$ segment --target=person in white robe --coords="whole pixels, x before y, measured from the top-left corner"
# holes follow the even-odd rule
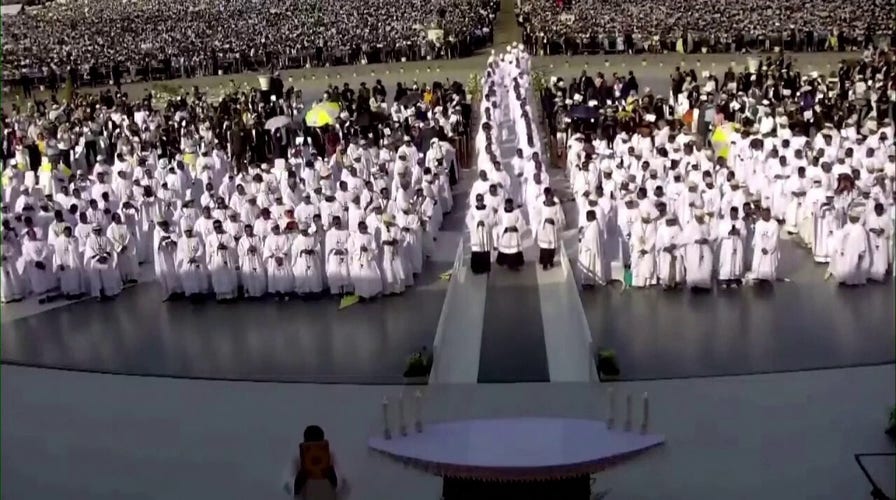
[[[211,285],[216,297],[219,302],[228,301],[237,298],[239,284],[237,270],[239,263],[236,242],[232,235],[226,232],[221,221],[216,219],[213,224],[213,231],[205,239],[205,249]]]
[[[0,244],[0,265],[2,272],[0,299],[3,304],[17,302],[23,300],[26,292],[26,283],[19,266],[21,254],[21,247],[18,236],[9,219],[3,218],[2,240]]]
[[[406,287],[407,275],[411,274],[410,265],[402,256],[401,247],[402,233],[400,227],[396,224],[391,214],[384,214],[382,223],[380,240],[382,248],[381,254],[382,292],[385,296],[403,293]]]
[[[475,205],[469,209],[466,217],[465,224],[470,237],[470,246],[471,250],[470,267],[473,274],[484,274],[490,272],[492,251],[495,245],[493,236],[496,219],[494,210],[485,204],[485,198],[484,194],[478,194],[475,201]]]
[[[117,266],[118,255],[115,251],[113,242],[103,234],[103,227],[97,223],[93,228],[92,234],[87,240],[84,255],[84,266],[90,282],[90,296],[98,300],[115,297],[120,293],[122,286],[121,277]]]
[[[640,219],[631,226],[630,244],[632,287],[639,288],[648,287],[656,283],[656,245],[657,229],[656,224],[653,220],[651,211],[645,207],[640,210]]]
[[[341,216],[333,216],[333,226],[326,232],[325,244],[326,258],[325,265],[327,281],[332,295],[343,295],[353,290],[350,271],[350,251],[349,247],[351,232],[344,228]]]
[[[520,210],[516,208],[513,199],[507,199],[502,210],[497,215],[497,240],[498,254],[496,258],[496,264],[514,270],[518,270],[525,264],[522,250],[523,234],[526,229],[526,223]]]
[[[680,286],[684,281],[685,268],[682,253],[681,238],[682,230],[675,215],[669,214],[657,229],[656,245],[658,282],[667,290]]]
[[[237,247],[239,258],[239,273],[244,295],[251,299],[259,299],[267,293],[267,275],[262,256],[264,243],[262,238],[254,234],[254,230],[252,224],[246,224],[244,228],[244,235],[239,241]]]
[[[848,223],[834,235],[834,251],[829,268],[829,272],[839,284],[853,286],[866,285],[871,265],[871,249],[869,243],[869,234],[862,222],[862,214],[856,209],[852,209],[848,215]]]
[[[193,226],[186,224],[182,226],[182,234],[177,243],[177,257],[175,262],[180,282],[187,299],[198,300],[208,291],[208,273],[205,254],[205,246],[202,240],[194,231]]]
[[[27,278],[31,293],[38,298],[38,302],[42,304],[47,302],[52,298],[50,294],[56,286],[56,277],[52,270],[53,249],[44,241],[37,237],[35,229],[30,228],[25,231],[25,240],[22,246],[22,262],[24,270],[24,274]]]
[[[420,218],[413,206],[409,203],[405,203],[396,215],[396,223],[400,226],[401,232],[401,255],[404,260],[409,266],[406,285],[412,285],[414,280],[414,275],[419,274],[422,270],[423,258],[422,241],[421,243],[422,231]]]
[[[744,223],[740,218],[738,207],[731,207],[728,215],[719,221],[717,232],[717,256],[718,260],[717,279],[721,287],[726,288],[730,286],[739,286],[744,275],[745,255],[745,238],[746,234]]]
[[[539,257],[539,263],[545,271],[551,269],[554,265],[556,251],[559,246],[562,232],[565,227],[565,216],[562,207],[557,201],[551,188],[545,188],[544,199],[539,214],[539,219],[535,227],[535,238],[540,250]]]
[[[894,228],[893,222],[884,207],[883,203],[875,203],[872,213],[866,213],[865,226],[868,230],[871,262],[869,273],[869,279],[879,282],[885,281],[888,275],[887,271],[891,263],[890,258],[893,243],[892,242]]]
[[[708,290],[712,288],[713,260],[714,253],[712,242],[713,238],[712,229],[706,222],[705,214],[701,208],[693,211],[693,218],[687,225],[680,236],[685,269],[685,283],[688,288]]]
[[[68,300],[75,300],[81,297],[84,292],[82,287],[83,281],[83,258],[81,254],[78,241],[73,236],[73,232],[71,226],[66,226],[61,235],[57,237],[54,243],[54,254],[53,265],[59,278],[60,293]]]
[[[112,214],[112,221],[106,231],[106,235],[113,244],[113,248],[117,255],[117,268],[124,284],[132,284],[137,282],[139,272],[137,254],[137,246],[133,235],[127,226],[122,221],[121,213],[116,212]]]
[[[156,228],[153,232],[153,263],[156,278],[162,288],[164,297],[163,301],[171,300],[174,296],[184,293],[181,285],[176,264],[177,260],[177,236],[172,230],[170,224],[167,220],[159,220],[156,224]]]
[[[835,251],[835,235],[842,226],[841,221],[841,209],[835,205],[834,201],[835,197],[833,191],[829,191],[824,199],[817,207],[813,215],[814,227],[812,243],[812,252],[814,261],[820,263],[829,263]]]
[[[379,250],[375,238],[368,230],[367,223],[363,221],[359,223],[357,232],[351,235],[349,244],[350,252],[350,268],[351,280],[355,294],[363,299],[373,298],[382,292],[382,279],[377,262],[377,257]]]
[[[580,274],[580,282],[583,288],[588,288],[606,284],[606,272],[601,250],[602,240],[602,230],[600,220],[595,209],[590,209],[585,212],[585,223],[579,227],[579,241],[577,255],[577,268]]]
[[[263,257],[267,271],[268,292],[274,295],[275,299],[279,301],[288,301],[295,286],[295,282],[291,265],[290,254],[291,242],[288,235],[282,233],[278,223],[274,223],[271,229],[271,234],[265,238]]]
[[[313,296],[321,293],[324,287],[323,271],[318,253],[321,248],[317,237],[309,232],[309,225],[304,222],[299,222],[299,231],[292,243],[291,251],[292,261],[292,269],[295,280],[295,292],[300,295]]]
[[[755,223],[752,242],[753,250],[749,278],[753,280],[773,282],[777,279],[777,269],[779,261],[779,223],[771,217],[771,212],[769,208],[763,207],[760,212],[760,219]]]

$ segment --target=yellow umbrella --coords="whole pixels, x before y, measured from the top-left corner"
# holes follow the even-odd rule
[[[711,135],[710,140],[717,157],[720,156],[726,159],[729,157],[731,141],[734,136],[733,124],[729,123],[725,123],[715,128]]]
[[[305,122],[308,126],[315,127],[320,127],[334,123],[340,112],[340,108],[337,103],[329,102],[324,102],[313,107],[305,114]]]

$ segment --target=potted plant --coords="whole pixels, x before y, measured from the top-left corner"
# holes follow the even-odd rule
[[[481,76],[475,73],[471,73],[468,80],[465,90],[470,99],[471,104],[478,104],[480,97],[481,99],[482,87]]]
[[[599,376],[601,380],[610,380],[618,378],[620,372],[615,352],[610,349],[599,349],[597,356],[597,368]]]
[[[414,352],[408,358],[405,370],[403,375],[406,383],[411,384],[426,384],[432,367],[432,355],[424,345],[420,351]]]
[[[893,439],[896,439],[896,405],[890,409],[888,426],[885,432],[889,436]]]

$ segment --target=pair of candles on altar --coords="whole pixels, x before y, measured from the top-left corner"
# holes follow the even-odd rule
[[[607,392],[608,398],[608,403],[607,428],[613,428],[615,419],[615,396],[613,388],[609,387]],[[648,428],[649,416],[649,401],[646,391],[642,396],[642,411],[641,432],[646,433]],[[629,431],[632,429],[632,394],[626,394],[626,404],[625,413],[624,430]]]
[[[418,390],[415,394],[413,400],[413,406],[414,428],[417,433],[421,433],[423,428],[421,415],[422,411],[421,405],[422,401],[422,393]],[[405,418],[404,396],[400,394],[397,401],[398,423],[399,433],[403,436],[407,436],[407,428]],[[388,440],[392,437],[390,425],[389,413],[389,402],[388,398],[384,398],[382,403],[384,423],[384,438]]]

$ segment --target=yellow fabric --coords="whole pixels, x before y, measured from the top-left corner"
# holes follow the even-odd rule
[[[38,140],[36,144],[41,155],[46,155],[46,142],[41,140]]]
[[[49,162],[45,162],[40,165],[39,170],[42,172],[49,173],[47,172],[52,172],[53,168],[52,164],[49,163]]]
[[[730,150],[730,141],[728,131],[728,127],[727,124],[715,128],[711,135],[711,142],[718,156],[725,158],[727,161]]]
[[[340,111],[339,105],[332,102],[325,102],[315,106],[306,113],[305,119],[305,123],[312,127],[321,127],[327,125],[333,124],[338,116]]]

